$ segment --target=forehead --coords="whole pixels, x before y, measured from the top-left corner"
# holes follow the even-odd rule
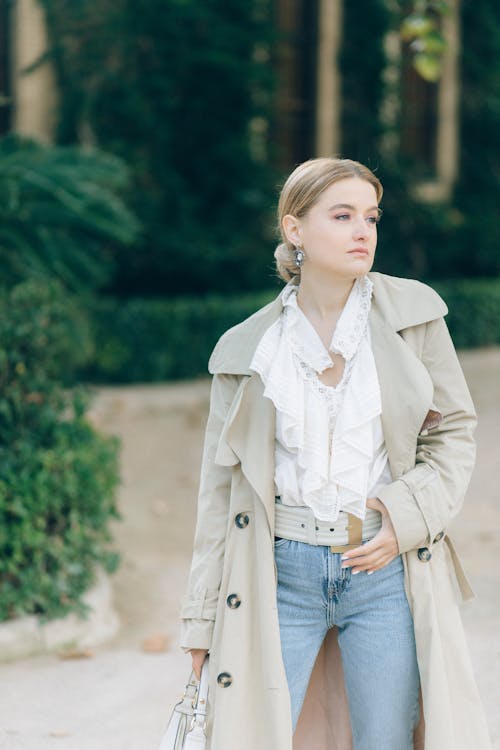
[[[378,205],[375,187],[370,183],[365,180],[358,178],[347,178],[334,183],[324,190],[319,197],[318,204],[322,206],[326,205],[330,206],[336,203],[350,204],[356,207],[369,207]]]

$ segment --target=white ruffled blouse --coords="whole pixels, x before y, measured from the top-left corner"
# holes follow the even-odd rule
[[[337,386],[325,386],[317,376],[334,364],[320,337],[297,303],[297,286],[290,283],[281,291],[283,306],[282,314],[265,332],[256,349],[250,367],[261,376],[265,387],[264,396],[272,400],[276,408],[275,469],[275,492],[286,505],[311,507],[317,519],[334,522],[342,509],[364,519],[366,511],[366,497],[375,496],[379,487],[392,481],[381,423],[381,394],[371,344],[368,322],[373,284],[367,275],[356,279],[335,328],[329,350],[341,354],[345,361],[344,372]]]

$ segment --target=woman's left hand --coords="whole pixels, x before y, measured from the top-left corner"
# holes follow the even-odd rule
[[[387,565],[400,553],[394,529],[387,510],[382,502],[377,498],[367,498],[367,507],[379,511],[382,515],[382,525],[379,531],[371,540],[360,546],[348,551],[342,555],[342,568],[351,567],[353,575],[361,571],[365,571],[369,574]]]

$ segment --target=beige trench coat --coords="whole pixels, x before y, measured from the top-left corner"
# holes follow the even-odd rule
[[[208,364],[213,375],[210,408],[204,445],[193,556],[187,591],[181,607],[180,647],[211,649],[207,732],[209,750],[351,750],[352,740],[336,628],[329,630],[318,655],[296,730],[292,738],[290,700],[282,658],[276,600],[276,566],[274,562],[274,451],[275,410],[271,401],[263,396],[262,379],[248,368],[259,339],[282,311],[280,296],[226,333],[219,339]],[[404,563],[405,587],[413,618],[421,683],[421,721],[415,735],[415,750],[490,750],[491,744],[459,613],[459,603],[474,596],[447,530],[450,521],[460,510],[475,461],[475,410],[443,316],[449,311],[435,290],[419,282],[370,271],[374,286],[369,322],[382,397],[382,421],[393,481],[377,494],[389,511]],[[431,554],[417,555],[425,547]]]

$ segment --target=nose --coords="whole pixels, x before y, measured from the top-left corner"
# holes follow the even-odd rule
[[[354,222],[353,231],[353,237],[356,239],[367,239],[369,235],[369,227],[364,217],[359,215]]]

